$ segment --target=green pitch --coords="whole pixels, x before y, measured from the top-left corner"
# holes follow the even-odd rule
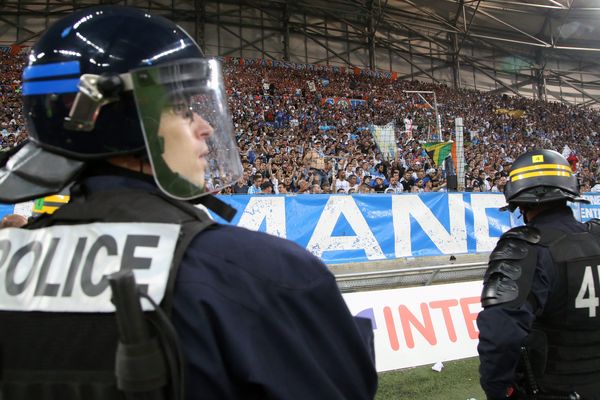
[[[479,385],[479,378],[478,373],[479,361],[477,357],[463,360],[444,362],[444,367],[441,372],[432,371],[431,365],[381,373],[379,375],[379,386],[376,400],[466,400],[470,399],[485,400],[485,396]]]

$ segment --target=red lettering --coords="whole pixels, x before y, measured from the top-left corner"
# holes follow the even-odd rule
[[[415,344],[412,332],[411,325],[415,327],[428,342],[433,345],[437,344],[434,328],[428,306],[426,303],[421,303],[420,307],[423,318],[423,324],[402,304],[399,308],[399,312],[402,325],[403,331],[408,348],[414,348]]]
[[[457,337],[455,329],[450,312],[450,307],[458,306],[458,301],[454,299],[450,300],[433,301],[428,304],[433,309],[441,309],[443,317],[445,322],[446,328],[449,338],[453,342],[457,342]]]
[[[399,350],[399,343],[395,326],[395,324],[392,313],[390,307],[384,307],[383,311],[386,325],[388,333],[388,336],[391,348],[395,351]]]
[[[480,306],[480,297],[469,297],[460,299],[460,304],[462,312],[470,339],[477,339],[479,335],[479,331],[476,327],[476,323],[475,323],[479,310],[475,313],[472,313],[469,306],[473,304],[476,304]]]
[[[452,316],[452,308],[459,306],[462,313],[468,335],[470,339],[474,340],[478,339],[479,333],[476,324],[476,319],[480,309],[480,301],[479,297],[465,297],[467,298],[438,300],[420,304],[421,315],[415,315],[409,308],[404,305],[399,305],[398,310],[402,330],[407,348],[411,349],[415,348],[415,339],[414,334],[416,330],[429,344],[434,346],[438,343],[435,329],[430,310],[441,310],[449,340],[454,343],[458,341],[457,333],[455,323]],[[396,351],[400,350],[400,344],[395,321],[391,308],[387,306],[383,308],[383,314],[386,326],[389,343],[392,350]],[[477,305],[478,309],[475,313],[471,309],[473,305]]]

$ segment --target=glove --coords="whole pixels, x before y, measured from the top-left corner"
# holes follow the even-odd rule
[[[508,400],[506,399],[515,400],[527,400],[527,395],[526,391],[521,388],[521,387],[517,385],[513,385],[506,389],[506,393],[504,397],[495,397],[487,395],[487,400]]]

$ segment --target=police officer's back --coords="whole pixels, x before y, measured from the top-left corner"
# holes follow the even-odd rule
[[[527,225],[511,229],[502,236],[491,255],[482,293],[483,310],[477,320],[480,331],[479,347],[481,384],[489,399],[513,398],[562,399],[600,399],[600,318],[598,314],[598,270],[600,263],[600,224],[595,220],[582,224],[575,219],[567,201],[585,202],[578,194],[577,181],[567,161],[558,152],[547,150],[534,150],[519,157],[512,166],[505,194],[510,212],[519,208]]]
[[[0,398],[112,399],[123,396],[116,388],[115,361],[118,333],[107,274],[128,269],[134,270],[151,330],[162,350],[162,359],[145,347],[151,340],[126,346],[125,356],[119,358],[120,382],[128,382],[128,393],[164,384],[167,399],[179,381],[161,372],[162,364],[178,367],[177,342],[181,342],[186,399],[215,399],[267,398],[280,399],[366,399],[375,396],[377,377],[368,343],[373,336],[369,323],[352,318],[341,296],[334,278],[321,261],[292,242],[236,227],[217,224],[192,203],[199,201],[225,215],[228,208],[205,193],[206,181],[217,177],[223,185],[232,185],[242,174],[218,62],[207,59],[184,30],[166,20],[135,9],[107,6],[84,10],[63,19],[50,28],[33,47],[23,77],[24,108],[31,139],[0,171],[0,202],[20,202],[60,191],[70,184],[71,202],[50,216],[41,217],[23,228],[0,229]],[[135,359],[133,368],[128,367],[127,358]],[[158,313],[150,300],[162,306]],[[148,385],[138,377],[148,377]]]

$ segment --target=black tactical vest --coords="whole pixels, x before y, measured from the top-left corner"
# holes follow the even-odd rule
[[[115,355],[118,338],[114,314],[43,312],[22,312],[0,311],[0,400],[23,399],[121,399],[125,396],[117,390],[115,376]],[[50,216],[45,216],[34,222],[27,228],[34,229],[57,225],[75,225],[99,222],[149,222],[179,224],[181,228],[174,255],[166,291],[161,307],[169,311],[177,268],[189,243],[197,233],[214,223],[206,213],[189,204],[171,199],[161,194],[130,190],[115,190],[95,193],[83,198],[77,198]]]
[[[547,346],[547,359],[545,373],[540,382],[542,388],[568,392],[575,389],[586,398],[586,392],[597,396],[600,392],[600,236],[600,223],[590,220],[588,232],[566,234],[562,232],[549,230],[543,233],[541,243],[549,247],[558,275],[558,287],[556,293],[551,293],[546,311],[536,320],[533,328],[546,334]]]

